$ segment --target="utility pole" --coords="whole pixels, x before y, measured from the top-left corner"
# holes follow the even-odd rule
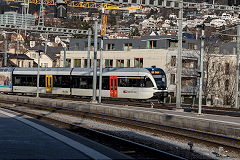
[[[17,30],[17,54],[19,51],[19,40],[20,34],[20,30]]]
[[[26,0],[24,0],[24,21],[25,33],[26,36],[26,26],[27,28],[26,21],[27,23],[26,16]]]
[[[90,68],[90,54],[91,40],[91,36],[92,32],[90,27],[88,30],[88,48],[87,61],[87,68]]]
[[[7,67],[8,55],[7,51],[8,53],[8,42],[7,41],[8,35],[6,34],[11,33],[16,33],[14,32],[8,32],[2,31],[4,32],[0,32],[4,35],[4,40],[5,38],[4,43],[4,59],[2,65],[2,66]]]
[[[101,27],[101,34],[100,49],[100,61],[99,76],[99,96],[98,102],[100,105],[101,101],[102,87],[102,74],[103,66],[102,68],[103,62],[102,63],[103,59],[103,42],[104,36],[106,33],[106,23],[107,19],[106,17],[104,8],[100,8],[102,9],[101,21],[101,25],[104,25],[102,26]]]
[[[7,67],[7,63],[8,55],[7,51],[8,47],[7,40],[7,34],[4,35],[6,35],[5,38],[4,52],[4,67]]]
[[[181,80],[182,64],[182,29],[183,13],[183,0],[180,0],[179,3],[179,11],[178,28],[178,56],[177,60],[178,58],[177,69],[177,84],[176,101],[176,109],[181,109]]]
[[[103,62],[102,64],[103,58],[103,41],[104,35],[101,36],[101,40],[100,44],[101,42],[100,46],[101,44],[100,49],[100,63],[99,78],[99,97],[98,102],[100,105],[101,101],[102,87],[102,74],[103,66],[102,68]]]
[[[239,91],[238,89],[239,85],[238,87],[239,79],[239,58],[240,42],[240,25],[237,25],[237,42],[236,57],[236,73],[235,88],[235,108],[239,109],[239,104],[238,93]]]
[[[200,57],[200,72],[199,87],[199,100],[198,113],[199,115],[203,113],[201,113],[202,109],[202,93],[203,77],[203,66],[204,50],[204,35],[205,37],[204,28],[204,23],[202,26],[201,44]]]
[[[36,97],[39,98],[39,81],[40,77],[39,73],[40,65],[40,52],[42,51],[38,50],[38,63],[37,76],[37,93]]]
[[[64,58],[63,63],[63,67],[66,67],[66,47],[64,47],[64,56],[63,60]]]
[[[93,65],[94,63],[93,70],[93,93],[92,102],[95,103],[96,103],[96,90],[97,74],[97,37],[98,23],[99,22],[95,21],[94,26],[94,61]]]
[[[47,45],[48,37],[48,33],[46,33],[45,42],[45,48],[44,53],[47,54]]]

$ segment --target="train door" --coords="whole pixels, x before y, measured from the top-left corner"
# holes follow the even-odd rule
[[[110,86],[109,84],[110,88],[110,97],[117,97],[118,96],[117,92],[118,86],[118,80],[117,76],[110,76]]]
[[[46,93],[51,93],[52,92],[53,82],[53,76],[51,75],[46,75],[45,78],[46,89]]]

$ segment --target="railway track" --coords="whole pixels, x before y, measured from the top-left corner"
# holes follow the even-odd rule
[[[128,140],[118,137],[99,131],[91,129],[72,123],[57,119],[48,117],[44,115],[22,110],[16,108],[8,107],[2,107],[2,108],[16,112],[33,117],[40,120],[57,126],[68,130],[75,133],[80,134],[80,135],[100,143],[110,147],[134,158],[135,159],[167,159],[175,159],[184,160],[185,158],[168,153],[151,147]]]
[[[102,102],[104,104],[115,104],[125,106],[131,106],[147,108],[164,109],[170,110],[174,110],[176,106],[174,103],[168,104],[170,103],[159,103],[158,100],[154,100],[144,101],[139,102],[135,100],[123,99],[113,99],[115,98],[109,99],[104,99],[103,97]],[[205,114],[223,115],[236,117],[240,117],[240,109],[230,108],[221,107],[207,106],[202,106],[202,113]],[[88,97],[84,97],[70,96],[49,95],[41,94],[41,97],[46,98],[58,99],[65,100],[80,101],[89,102],[92,100]],[[184,112],[193,112],[197,113],[198,111],[198,106],[187,104],[183,104],[181,105],[184,110]]]
[[[187,129],[157,124],[153,123],[149,123],[132,119],[123,118],[121,117],[117,117],[106,115],[96,113],[77,111],[66,108],[54,107],[30,105],[31,104],[24,104],[24,107],[28,107],[29,109],[40,110],[48,111],[50,113],[57,113],[69,115],[92,120],[99,121],[110,124],[128,127],[146,132],[153,134],[157,136],[167,135],[179,139],[184,139],[187,141],[195,143],[200,143],[205,145],[214,147],[216,148],[220,146],[224,148],[226,151],[235,153],[240,157],[239,153],[240,147],[240,139],[233,138],[225,136],[214,134]],[[31,113],[23,113],[27,111],[21,110],[22,104],[14,102],[4,102],[6,103],[10,103],[14,104],[14,107],[4,107],[5,109],[9,109],[26,114],[33,114]],[[45,115],[31,115],[42,119],[46,119]],[[150,146],[153,147],[155,146]]]

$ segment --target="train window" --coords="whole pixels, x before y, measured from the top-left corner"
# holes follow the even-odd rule
[[[37,76],[33,76],[32,79],[32,86],[37,86]]]
[[[80,77],[78,76],[73,76],[72,79],[72,88],[80,88]]]
[[[109,77],[107,76],[103,76],[102,79],[102,90],[109,90]],[[97,78],[97,87],[99,90],[99,75]]]
[[[62,76],[58,76],[54,75],[53,78],[53,86],[56,87],[61,87],[62,80]]]
[[[25,75],[15,75],[14,78],[14,85],[17,86],[32,86],[36,87],[37,85],[37,76]]]
[[[92,89],[92,85],[93,81],[92,77],[89,76],[89,77],[84,76],[84,77],[77,76],[73,76],[72,79],[72,88],[77,88],[88,89]],[[102,79],[102,89],[105,90],[109,90],[109,77],[103,76]],[[97,88],[99,88],[99,75],[97,78]]]
[[[153,84],[150,78],[147,77],[145,80],[145,84],[146,82],[145,86],[148,87],[153,87]]]
[[[80,77],[80,88],[85,89],[92,89],[93,88],[92,83],[93,85],[93,77],[91,76],[87,77]]]
[[[140,79],[129,79],[129,85],[132,87],[140,87]]]
[[[118,78],[118,81],[119,87],[153,87],[153,84],[151,80],[147,77],[148,78],[144,77],[136,78],[131,77],[128,77],[124,78]]]
[[[115,83],[114,90],[117,90],[117,79],[115,79]]]
[[[52,88],[53,86],[52,81],[52,77],[48,77],[50,78],[50,86],[48,86]]]
[[[62,76],[62,88],[70,88],[70,76]]]
[[[56,87],[60,87],[61,85],[61,78],[63,77],[59,76],[53,76],[53,86]]]
[[[109,77],[105,76],[107,77],[103,76],[102,79],[102,89],[105,90],[109,90]]]
[[[49,86],[49,77],[47,77],[47,81],[46,85],[47,89]]]
[[[63,75],[54,75],[53,78],[53,86],[56,87],[66,88],[70,88],[70,76],[65,75],[61,76]]]
[[[14,86],[21,86],[21,77],[16,77],[18,76],[14,77]]]
[[[128,78],[118,78],[118,81],[119,87],[129,87],[128,83],[129,85],[129,83],[128,79],[129,80]]]
[[[111,90],[113,90],[113,79],[111,79]]]
[[[119,87],[140,87],[140,79],[136,79],[131,77],[128,77],[124,78],[119,78],[118,81]]]
[[[146,87],[146,85],[144,77],[141,77],[140,82],[140,87]]]
[[[45,76],[43,75],[41,75],[39,81],[39,87],[45,87]]]

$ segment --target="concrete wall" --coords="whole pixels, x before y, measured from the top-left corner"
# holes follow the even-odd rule
[[[53,62],[46,54],[42,53],[41,52],[40,61],[40,67],[45,67],[44,65],[44,64],[48,65],[46,67],[54,67],[54,63]],[[38,53],[34,51],[30,51],[26,52],[26,55],[34,60],[35,63],[38,63]]]

